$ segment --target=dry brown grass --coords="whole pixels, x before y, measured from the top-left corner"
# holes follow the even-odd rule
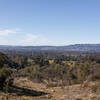
[[[97,94],[93,92],[92,93],[91,86],[95,85],[94,84],[94,82],[92,83],[88,83],[88,84],[85,89],[84,87],[80,89],[81,84],[80,86],[80,84],[76,85],[68,86],[64,86],[62,89],[59,85],[59,87],[49,87],[47,88],[44,84],[40,83],[42,84],[38,83],[35,83],[31,81],[26,78],[16,78],[14,82],[14,85],[17,87],[14,87],[18,89],[17,92],[12,91],[12,93],[8,94],[6,94],[2,92],[0,94],[0,100],[100,100],[97,98],[100,98],[100,94]],[[33,95],[34,93],[38,94],[39,92],[39,95]],[[44,94],[41,94],[42,93]],[[45,94],[46,93],[48,94]]]

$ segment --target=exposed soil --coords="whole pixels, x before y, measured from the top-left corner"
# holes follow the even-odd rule
[[[93,84],[99,84],[95,82],[94,82],[92,83],[93,82],[88,83],[85,87],[84,83],[83,85],[77,84],[79,85],[75,85],[63,87],[51,87],[47,88],[46,85],[39,83],[35,83],[31,81],[26,78],[16,78],[14,81],[14,85],[11,90],[7,93],[0,92],[0,100],[100,100],[100,93],[95,93],[91,90],[91,86],[95,85]]]

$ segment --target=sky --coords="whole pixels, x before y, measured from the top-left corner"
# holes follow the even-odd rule
[[[74,44],[99,44],[100,42],[100,0],[0,0],[0,45],[17,45],[32,46],[49,45],[58,46]]]

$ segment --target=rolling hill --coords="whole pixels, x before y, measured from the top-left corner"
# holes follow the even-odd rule
[[[61,46],[16,46],[4,45],[0,45],[0,50],[30,50],[28,51],[33,50],[45,50],[50,51],[48,50],[55,51],[94,51],[99,52],[100,50],[100,44],[75,44],[75,45]]]

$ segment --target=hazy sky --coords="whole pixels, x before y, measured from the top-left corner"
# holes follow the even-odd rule
[[[67,45],[71,44],[88,43],[100,43],[100,0],[0,0],[0,45]]]

